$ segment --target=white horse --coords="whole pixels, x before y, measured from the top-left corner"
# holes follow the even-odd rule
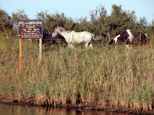
[[[70,30],[68,30],[62,27],[58,27],[59,26],[55,27],[55,28],[52,34],[52,37],[56,37],[57,34],[59,34],[63,36],[68,44],[68,47],[72,47],[73,49],[73,44],[78,44],[85,43],[85,47],[86,47],[90,46],[92,49],[92,45],[91,43],[94,38],[94,35],[86,31],[81,32],[77,32]]]

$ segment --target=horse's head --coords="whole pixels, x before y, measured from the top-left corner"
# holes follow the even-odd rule
[[[145,35],[146,37],[146,41],[148,41],[148,37],[146,33]]]
[[[56,26],[52,34],[52,36],[53,38],[57,36],[58,33],[59,35],[59,28],[57,27]]]
[[[142,34],[140,39],[143,44],[146,44],[147,40],[148,42],[148,38],[147,34],[141,33]]]

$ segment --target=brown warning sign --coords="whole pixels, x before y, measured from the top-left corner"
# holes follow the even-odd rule
[[[18,21],[18,38],[43,38],[43,20],[27,20],[29,19],[23,20],[22,19]]]

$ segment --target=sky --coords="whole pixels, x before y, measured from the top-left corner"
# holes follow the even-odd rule
[[[66,17],[70,17],[73,19],[79,19],[82,18],[80,17],[85,18],[86,16],[87,20],[90,20],[90,11],[92,11],[99,7],[101,5],[107,10],[107,14],[110,15],[112,11],[112,5],[114,4],[119,6],[121,5],[122,6],[122,10],[128,11],[135,11],[135,15],[137,16],[137,20],[144,17],[146,18],[148,23],[152,23],[152,19],[154,22],[154,0],[0,0],[0,9],[4,10],[11,16],[12,13],[16,13],[19,10],[24,10],[29,19],[36,19],[37,12],[38,13],[42,11],[45,12],[46,10],[48,14],[52,14],[59,13],[59,14],[64,13],[64,14]]]

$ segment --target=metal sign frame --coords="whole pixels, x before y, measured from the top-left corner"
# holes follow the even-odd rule
[[[25,19],[21,19],[19,20],[18,21],[18,38],[43,38],[43,20],[33,20]]]
[[[25,19],[21,19],[19,20],[18,21],[18,38],[20,39],[19,42],[19,72],[21,72],[22,68],[22,39],[25,38],[39,38],[39,64],[42,58],[42,46],[43,30],[43,20],[31,20]]]

